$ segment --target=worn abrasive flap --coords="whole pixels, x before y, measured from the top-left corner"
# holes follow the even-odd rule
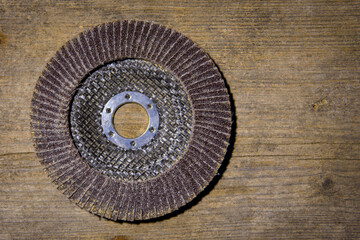
[[[101,25],[83,33],[66,43],[50,61],[37,82],[32,103],[32,126],[37,155],[53,180],[61,191],[81,207],[95,214],[109,219],[131,221],[155,218],[174,211],[188,203],[206,187],[218,171],[228,148],[231,131],[232,116],[228,91],[219,71],[208,55],[182,34],[160,25],[141,21],[118,21]],[[114,126],[114,115],[118,108],[128,103],[136,103],[145,109],[149,120],[146,129],[142,135],[129,139],[119,134]]]

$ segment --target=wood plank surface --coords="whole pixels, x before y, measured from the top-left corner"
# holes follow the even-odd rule
[[[271,0],[235,1],[183,1],[139,0],[117,1],[104,0],[54,1],[14,1],[0,0],[0,239],[244,239],[360,239],[360,1],[332,1],[318,0],[288,1]],[[224,75],[233,97],[236,112],[236,135],[233,150],[221,173],[206,191],[192,203],[177,213],[156,221],[141,223],[118,223],[99,218],[81,209],[69,201],[49,180],[34,152],[30,127],[30,103],[35,84],[47,62],[64,43],[84,30],[101,23],[120,19],[133,19],[154,21],[180,31],[195,42],[212,57]]]

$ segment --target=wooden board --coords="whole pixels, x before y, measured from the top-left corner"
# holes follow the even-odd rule
[[[279,1],[275,0],[265,1],[188,1],[132,0],[119,2],[107,0],[52,1],[14,1],[0,0],[0,238],[7,239],[237,239],[297,238],[318,239],[360,239],[360,18],[360,1]],[[34,153],[30,127],[30,103],[34,86],[46,63],[65,42],[84,30],[101,23],[120,19],[134,19],[155,21],[182,32],[210,54],[221,70],[230,88],[236,109],[236,139],[232,153],[223,170],[208,190],[184,209],[169,217],[144,223],[118,223],[98,218],[72,204],[50,181]]]

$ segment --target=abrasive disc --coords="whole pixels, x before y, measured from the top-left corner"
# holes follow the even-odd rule
[[[140,21],[118,21],[101,25],[84,32],[64,45],[50,61],[37,82],[32,103],[32,123],[36,152],[52,179],[67,196],[81,207],[95,214],[109,219],[130,221],[154,218],[175,211],[190,201],[204,189],[216,174],[223,160],[228,147],[231,130],[232,116],[228,91],[219,71],[209,56],[184,35],[158,24]],[[119,134],[115,128],[113,118],[117,109],[127,103],[137,103],[145,109],[149,119],[146,130],[138,137],[128,138]]]

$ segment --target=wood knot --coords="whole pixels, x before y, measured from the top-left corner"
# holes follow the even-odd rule
[[[334,187],[334,183],[330,178],[326,178],[323,182],[322,184],[322,188],[327,191],[328,190],[332,189]]]
[[[1,31],[0,34],[0,44],[4,44],[6,41],[6,35],[4,35]]]
[[[331,197],[333,197],[338,192],[334,182],[330,177],[326,177],[321,180],[322,181],[318,183],[317,187],[318,193],[324,196]]]

